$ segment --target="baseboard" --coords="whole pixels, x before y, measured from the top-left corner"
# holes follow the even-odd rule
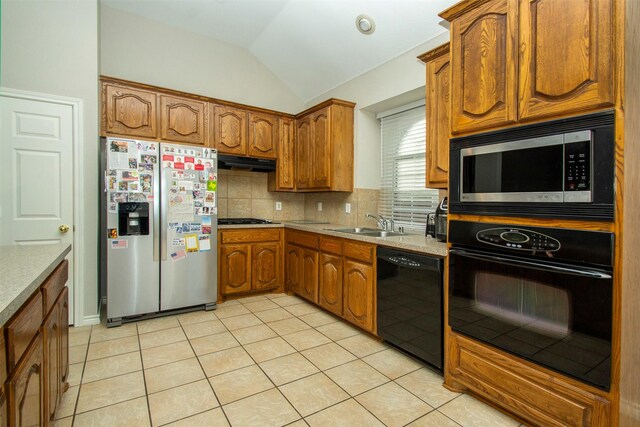
[[[83,320],[83,325],[86,326],[91,325],[95,325],[100,324],[100,316],[98,315],[93,315],[89,316],[85,316]]]

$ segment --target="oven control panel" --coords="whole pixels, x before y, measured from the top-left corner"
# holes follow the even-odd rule
[[[518,228],[492,228],[479,231],[476,235],[477,240],[483,243],[507,249],[518,250],[532,252],[540,251],[549,252],[554,252],[559,250],[561,245],[559,240],[536,231]]]

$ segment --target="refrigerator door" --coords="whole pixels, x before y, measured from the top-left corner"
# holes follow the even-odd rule
[[[180,145],[162,144],[161,217],[162,225],[160,310],[167,310],[200,305],[215,305],[217,297],[217,168],[216,151],[211,149]]]
[[[106,162],[105,175],[105,202],[102,214],[106,216],[106,230],[102,230],[107,236],[105,252],[107,268],[107,319],[115,321],[121,317],[157,312],[159,308],[158,296],[159,292],[159,210],[158,197],[159,191],[158,168],[159,156],[159,143],[112,138],[108,138],[104,146]]]

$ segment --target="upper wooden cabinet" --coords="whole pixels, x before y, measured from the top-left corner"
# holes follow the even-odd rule
[[[295,189],[295,131],[295,121],[292,119],[281,117],[278,120],[278,138],[277,163],[275,177],[275,185],[271,185],[273,190],[291,190]]]
[[[311,191],[353,191],[353,111],[355,104],[344,101],[331,99],[312,108],[300,114],[296,118],[296,189]]]
[[[274,115],[254,112],[249,112],[249,133],[248,155],[253,157],[276,158],[278,139],[278,117]]]
[[[520,2],[519,29],[520,62],[519,77],[519,119],[528,119],[579,111],[591,110],[614,104],[613,66],[614,62],[613,35],[613,0],[595,0],[573,1],[568,8],[566,0],[529,0]]]
[[[449,158],[449,142],[450,134],[449,130],[450,86],[449,82],[450,74],[449,43],[419,56],[426,64],[426,118],[427,122],[426,147],[426,188],[447,188],[448,182]]]
[[[232,154],[242,156],[246,155],[247,151],[247,111],[241,109],[218,105],[214,105],[214,121],[213,125],[214,133],[214,147],[221,153]]]
[[[207,102],[199,101],[178,97],[164,95],[160,95],[161,115],[161,139],[176,142],[182,142],[204,146],[207,146],[209,141],[209,105]]]
[[[108,82],[102,82],[102,123],[103,133],[110,134],[154,138],[158,136],[157,127],[157,94],[151,91],[124,86]]]
[[[459,134],[507,125],[515,122],[600,109],[614,104],[613,70],[615,62],[613,44],[613,0],[585,0],[568,4],[563,0],[467,0],[451,7],[439,15],[451,23],[451,134]]]

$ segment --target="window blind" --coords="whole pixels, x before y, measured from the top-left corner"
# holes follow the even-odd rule
[[[393,219],[396,226],[402,226],[407,231],[424,233],[426,224],[427,213],[435,211],[438,203],[438,189],[425,189],[426,165],[426,130],[425,107],[422,105],[381,118],[381,189],[379,211],[384,217]]]

